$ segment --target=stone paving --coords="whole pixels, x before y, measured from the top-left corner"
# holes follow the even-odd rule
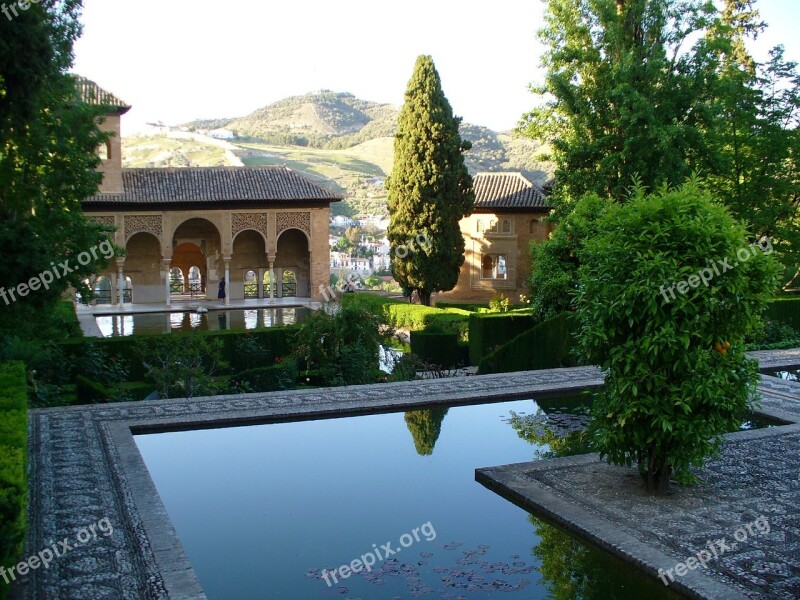
[[[546,516],[567,529],[577,533],[656,576],[662,575],[675,588],[690,597],[729,600],[744,598],[788,600],[800,597],[800,427],[800,383],[762,376],[760,413],[796,424],[729,434],[719,458],[710,461],[699,474],[700,484],[683,488],[673,484],[669,498],[646,497],[637,470],[610,466],[592,455],[479,469],[475,476],[480,482],[527,509]],[[686,575],[669,577],[665,572],[708,548],[709,540],[720,555],[709,560],[707,569],[689,570]],[[766,519],[770,531],[763,533],[753,524],[759,518]],[[740,527],[750,524],[754,533],[737,533]],[[713,540],[728,541],[721,549]]]
[[[205,598],[134,442],[132,434],[193,428],[216,427],[403,410],[441,403],[456,404],[480,403],[602,386],[602,374],[594,367],[578,368],[303,391],[36,410],[31,411],[29,433],[29,528],[25,556],[33,555],[58,540],[75,540],[80,530],[107,518],[114,527],[113,535],[74,545],[73,549],[46,568],[30,572],[15,589],[15,597],[27,600],[196,599]],[[773,378],[766,380],[771,396],[765,399],[765,410],[779,415],[800,413],[792,399],[796,386]],[[800,358],[800,351],[780,355],[773,353],[758,357],[772,366],[791,365]],[[792,467],[788,460],[783,469]]]

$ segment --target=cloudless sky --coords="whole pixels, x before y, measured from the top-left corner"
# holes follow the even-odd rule
[[[442,78],[443,88],[456,113],[469,122],[499,130],[510,130],[535,101],[528,91],[528,83],[539,79],[542,48],[534,34],[542,24],[544,2],[536,0],[85,0],[83,37],[76,43],[74,71],[91,79],[134,106],[124,120],[123,131],[130,133],[151,120],[175,124],[198,118],[243,116],[281,98],[326,89],[350,92],[363,99],[400,105],[417,56],[431,53]],[[763,0],[757,5],[770,27],[757,44],[759,56],[778,43],[785,44],[789,59],[800,61],[800,43],[796,29],[800,19],[799,0]]]

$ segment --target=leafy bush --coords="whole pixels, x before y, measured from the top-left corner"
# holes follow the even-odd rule
[[[315,377],[322,385],[331,386],[361,384],[372,382],[379,365],[379,346],[382,340],[379,330],[379,320],[371,313],[356,307],[343,305],[334,316],[323,311],[319,311],[309,316],[302,324],[297,334],[294,352],[302,370],[314,372]]]
[[[469,318],[469,348],[470,364],[479,365],[482,358],[507,343],[522,332],[527,330],[536,325],[537,321],[529,312],[512,312],[503,314],[491,313],[472,313]]]
[[[352,294],[342,297],[342,306],[356,306],[369,312],[379,318],[381,322],[390,327],[415,331],[435,326],[441,330],[458,332],[462,340],[467,339],[469,311],[454,308],[442,309],[421,305],[413,304],[396,299],[386,298],[369,294]]]
[[[545,242],[531,244],[531,259],[532,269],[529,281],[530,295],[529,302],[534,314],[539,321],[552,317],[570,308],[573,301],[572,296],[577,287],[578,270],[584,245],[595,233],[598,219],[612,203],[596,196],[587,196],[577,202],[572,212],[562,221]]]
[[[574,334],[577,328],[577,320],[574,313],[562,313],[535,326],[514,338],[493,352],[483,357],[479,364],[479,374],[485,374],[555,368],[572,366],[576,364],[572,352],[575,346]]]
[[[510,308],[510,301],[508,297],[503,293],[499,293],[490,300],[489,305],[489,309],[493,312],[508,312]]]
[[[746,344],[746,350],[771,350],[793,348],[800,347],[800,333],[789,325],[783,322],[769,320],[765,322],[763,331],[754,337],[757,341]]]
[[[681,483],[694,480],[690,468],[702,466],[706,458],[718,450],[724,433],[738,429],[758,382],[757,363],[744,357],[744,337],[755,328],[777,284],[778,269],[772,258],[748,246],[745,228],[693,181],[680,188],[647,196],[637,189],[627,204],[610,207],[598,222],[597,237],[587,241],[581,257],[580,290],[576,297],[580,323],[579,350],[584,363],[598,365],[607,371],[605,388],[595,399],[589,432],[599,452],[613,464],[637,465],[648,492],[665,495],[672,470]],[[708,261],[737,260],[737,250],[746,248],[749,259],[719,274],[713,273]],[[668,292],[675,282],[686,283],[674,294]],[[709,280],[707,286],[700,286],[700,272]]]
[[[135,341],[136,350],[149,378],[154,382],[159,398],[190,398],[207,394],[213,392],[212,376],[226,369],[227,365],[222,357],[222,343],[219,339],[196,335],[180,336],[170,334],[164,336],[154,337],[150,336]]]
[[[0,565],[6,566],[16,564],[22,554],[26,525],[27,488],[26,477],[27,445],[27,407],[25,366],[19,362],[0,364]],[[4,580],[0,577],[0,598],[6,598],[7,586]]]

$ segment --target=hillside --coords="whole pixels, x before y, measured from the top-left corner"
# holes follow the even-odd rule
[[[333,214],[387,213],[384,181],[391,170],[393,155],[393,138],[399,113],[399,107],[358,99],[353,94],[324,91],[284,99],[257,110],[248,116],[232,119],[210,119],[191,122],[182,126],[199,133],[219,127],[233,130],[238,137],[233,143],[235,153],[245,165],[285,165],[321,181],[347,196],[347,201],[333,205]],[[471,174],[483,171],[521,171],[531,180],[540,184],[552,176],[553,165],[536,160],[542,145],[530,140],[514,138],[511,134],[495,132],[485,127],[461,123],[462,138],[472,141],[473,148],[464,155]],[[207,149],[198,141],[176,149],[174,142],[163,135],[164,148],[157,148],[160,137],[125,138],[124,150],[127,166],[162,166],[153,162],[153,155],[162,161],[171,152],[170,165],[190,163],[197,166],[213,166],[220,159],[219,148]]]

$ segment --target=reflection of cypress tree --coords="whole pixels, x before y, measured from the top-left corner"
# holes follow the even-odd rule
[[[531,551],[541,562],[540,572],[553,600],[602,600],[632,598],[646,598],[654,600],[677,600],[681,597],[662,584],[660,580],[643,574],[613,555],[581,543],[577,539],[529,514],[529,519],[540,541]]]
[[[445,407],[438,407],[436,408],[405,412],[405,420],[409,430],[413,437],[416,449],[419,455],[424,456],[432,454],[436,442],[440,434],[442,422],[449,409]]]

